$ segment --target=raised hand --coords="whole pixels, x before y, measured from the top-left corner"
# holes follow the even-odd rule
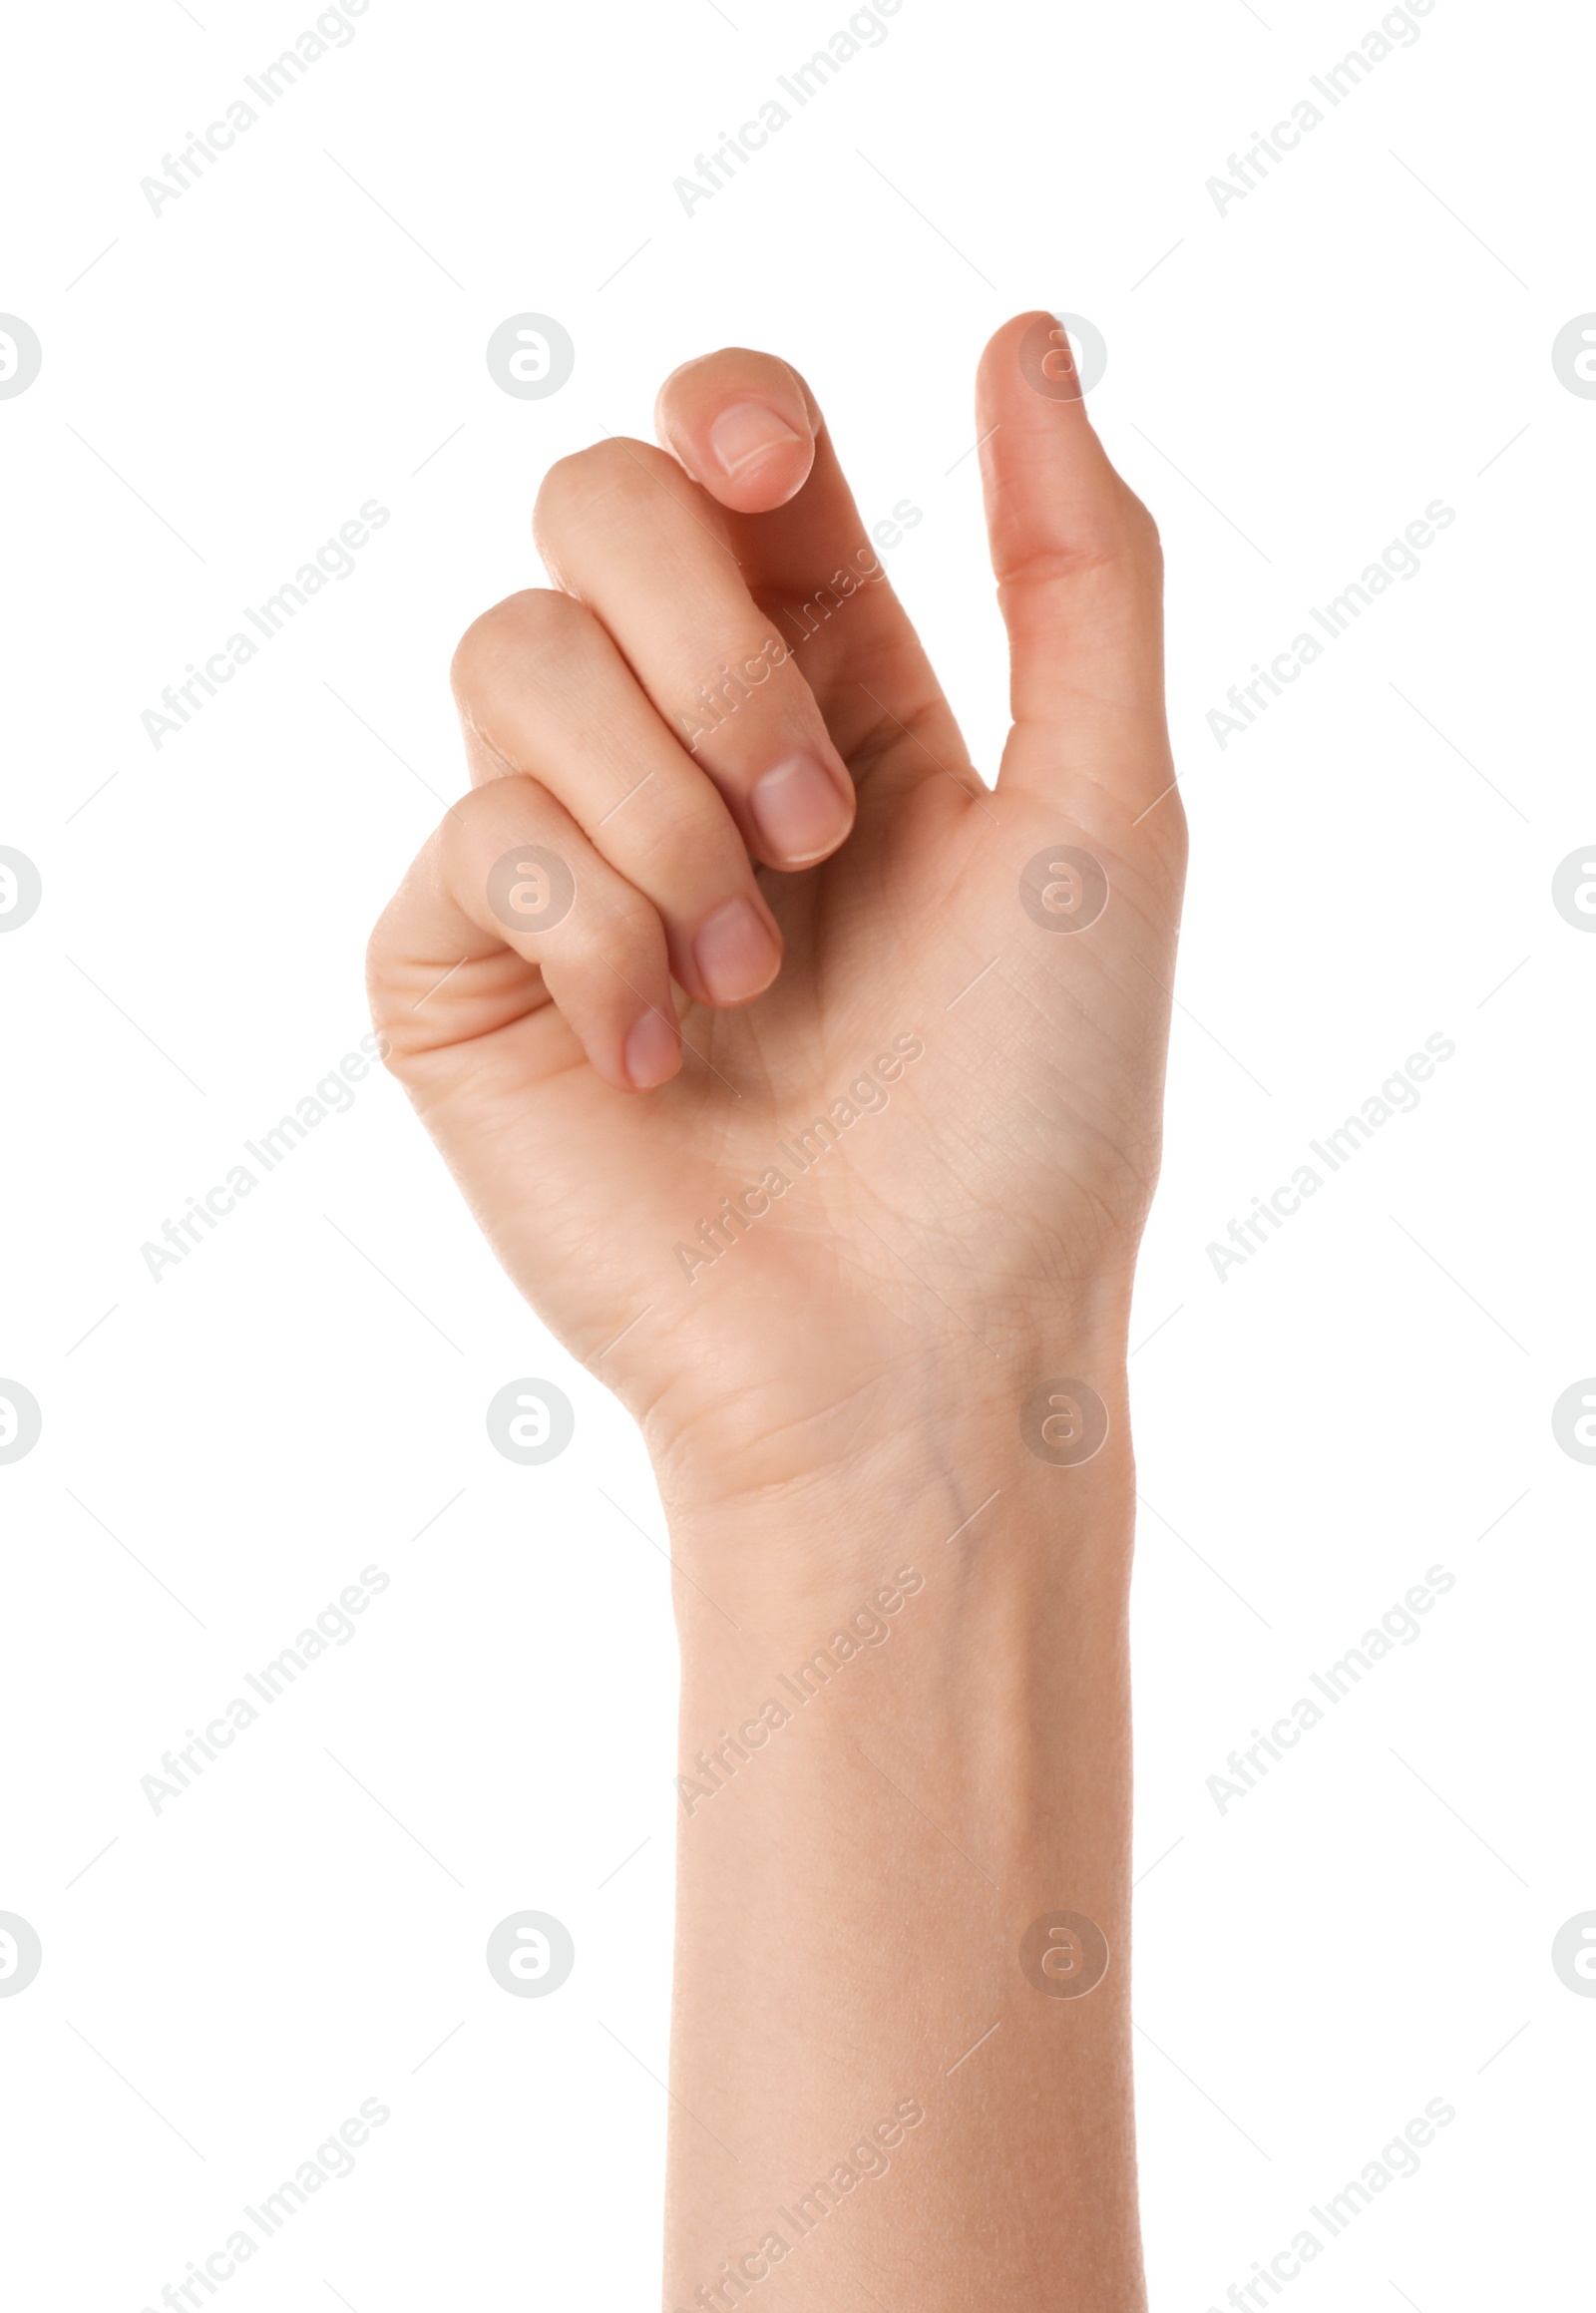
[[[1158,1161],[1160,1092],[1184,840],[1162,715],[1157,535],[1091,432],[1061,329],[1036,313],[1005,324],[982,359],[976,404],[993,555],[1011,651],[1011,731],[994,787],[980,775],[860,517],[816,402],[795,370],[768,354],[727,349],[678,369],[657,400],[661,443],[608,439],[555,466],[539,495],[535,534],[554,586],[510,596],[467,631],[453,669],[474,790],[445,819],[376,929],[369,965],[373,1008],[402,1079],[509,1271],[559,1337],[622,1396],[644,1427],[668,1500],[726,1499],[814,1472],[939,1409],[961,1373],[996,1355],[1014,1371],[1068,1310],[1073,1328],[1113,1339]]]

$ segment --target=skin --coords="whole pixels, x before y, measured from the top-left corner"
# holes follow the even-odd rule
[[[1101,450],[1050,316],[1007,322],[981,359],[976,412],[994,567],[1010,644],[1012,725],[995,787],[983,781],[859,517],[813,394],[784,361],[736,348],[685,365],[658,395],[658,446],[610,439],[554,467],[539,494],[535,536],[554,587],[511,596],[467,631],[453,667],[472,780],[384,913],[370,950],[372,1011],[398,1073],[507,1269],[557,1336],[621,1397],[644,1431],[670,1526],[682,1658],[681,1822],[665,2305],[941,2313],[1008,2302],[1117,2313],[1143,2306],[1127,2050],[1129,1755],[1125,1629],[1133,1491],[1123,1368],[1132,1266],[1154,1183],[1184,837],[1162,713],[1160,557],[1153,523]],[[1095,1989],[1061,1998],[1019,1960],[1030,1923],[1063,1910],[1097,1923],[1110,1957]],[[1044,1458],[1032,1392],[1057,1375],[1083,1380],[1107,1410],[1107,1440],[1084,1462]],[[569,870],[570,909],[545,928],[492,905],[490,872],[531,845]],[[1064,932],[1072,889],[1060,847],[1097,862],[1109,896],[1096,921]],[[1053,909],[1027,913],[1019,882],[1038,856]],[[795,1138],[829,1116],[835,1142],[804,1169]],[[740,1228],[700,1231],[760,1180]],[[809,1701],[780,1682],[825,1650]]]

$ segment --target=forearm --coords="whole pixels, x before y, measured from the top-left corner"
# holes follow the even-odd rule
[[[679,1878],[666,2307],[868,2308],[872,2296],[891,2313],[971,2313],[1016,2300],[1084,2313],[1131,2313],[1143,2304],[1135,2207],[1127,1996],[1129,1736],[1125,1633],[1133,1491],[1122,1378],[1096,1371],[1110,1434],[1089,1462],[1062,1466],[1025,1451],[1007,1384],[956,1428],[906,1435],[855,1472],[751,1513],[694,1510],[673,1524],[683,1649]],[[1091,1921],[1107,1942],[1107,1971],[1082,1993],[1101,1956],[1091,1936],[1045,1914]]]

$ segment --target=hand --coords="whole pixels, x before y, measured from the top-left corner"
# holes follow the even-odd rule
[[[370,962],[374,1014],[399,1072],[506,1265],[549,1323],[642,1421],[669,1519],[681,1645],[679,1834],[665,2304],[722,2302],[708,2275],[765,2273],[772,2309],[849,2302],[860,2256],[889,2303],[945,2313],[983,2301],[1142,2307],[1130,2120],[1127,1604],[1132,1492],[1122,1373],[1131,1266],[1154,1180],[1183,832],[1162,719],[1157,539],[1092,434],[1052,317],[1028,314],[1000,329],[982,361],[977,404],[993,551],[1011,647],[1013,728],[989,791],[878,563],[807,388],[773,357],[727,350],[676,372],[657,406],[663,450],[612,440],[556,466],[539,498],[537,537],[556,589],[513,596],[468,631],[455,670],[475,791],[446,819],[377,929]],[[880,2198],[810,2233],[788,2209],[880,2114],[931,2113]],[[1084,1378],[1110,1409],[1108,1446],[1082,1467],[1024,1451],[1021,1408],[1041,1380]],[[1088,1999],[1044,1999],[1017,1957],[1037,1920],[1061,1911],[1093,1921],[1113,1962]]]
[[[1012,726],[993,790],[975,772],[948,703],[876,557],[812,395],[775,357],[733,348],[685,365],[666,382],[656,408],[662,448],[610,439],[556,465],[539,495],[535,535],[556,588],[512,595],[468,630],[453,668],[474,792],[447,815],[377,927],[369,962],[373,1013],[401,1077],[511,1275],[557,1334],[642,1422],[667,1498],[686,1505],[762,1496],[942,1420],[996,1357],[1016,1405],[1035,1376],[1080,1371],[1085,1343],[1121,1359],[1130,1271],[1158,1165],[1160,1100],[1184,839],[1161,706],[1160,557],[1152,520],[1106,460],[1051,317],[1030,313],[1001,327],[980,364],[977,419],[994,565],[1010,643]]]

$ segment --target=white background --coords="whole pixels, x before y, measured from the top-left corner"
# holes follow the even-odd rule
[[[1381,19],[1378,5],[1182,0],[1096,10],[916,0],[725,189],[687,216],[671,187],[850,11],[682,0],[559,10],[382,0],[193,188],[154,215],[139,184],[314,19],[305,6],[131,0],[29,13],[12,28],[1,304],[39,332],[43,372],[0,412],[8,693],[0,838],[38,863],[45,902],[0,948],[8,1095],[0,1365],[42,1403],[42,1442],[0,1474],[5,1818],[0,1900],[43,1938],[38,1980],[0,2008],[0,2158],[18,2303],[137,2313],[372,2097],[391,2120],[219,2294],[226,2308],[650,2305],[656,2293],[669,1946],[673,1654],[657,1501],[630,1424],[519,1304],[394,1085],[379,1073],[159,1284],[139,1251],[355,1044],[366,930],[462,773],[445,669],[462,626],[538,573],[527,520],[542,471],[603,430],[639,433],[672,366],[726,341],[779,349],[814,382],[871,522],[906,497],[924,512],[890,564],[985,765],[1000,745],[1005,683],[973,459],[972,371],[989,330],[1027,304],[1088,315],[1109,345],[1095,419],[1167,542],[1172,727],[1194,833],[1161,1189],[1141,1270],[1133,1389],[1144,1497],[1136,1582],[1139,2099],[1153,2304],[1202,2313],[1436,2098],[1457,2118],[1286,2293],[1303,2310],[1571,2303],[1596,2011],[1552,1973],[1553,1932],[1596,1902],[1587,1774],[1595,1474],[1553,1442],[1551,1402],[1596,1365],[1588,1212],[1591,939],[1553,911],[1552,870],[1591,837],[1588,541],[1595,406],[1553,375],[1554,334],[1596,303],[1589,218],[1590,24],[1568,9],[1447,0],[1260,188],[1219,214],[1205,182]],[[159,1816],[139,1782],[370,1563],[392,1578],[357,1629]],[[1456,1056],[1254,1260],[1218,1279],[1205,1249],[1435,1031]],[[1456,521],[1299,684],[1221,751],[1204,717],[1438,497]],[[1437,1562],[1456,1586],[1269,1779],[1221,1814],[1205,1782]],[[373,497],[392,519],[284,633],[158,750],[139,717]],[[482,1962],[489,1928],[522,1907],[568,1922],[578,1966],[556,1998],[509,2000]],[[492,1451],[485,1401],[519,1374],[555,1378],[577,1404],[576,1443],[538,1470]],[[578,347],[570,385],[536,403],[499,392],[483,361],[490,330],[528,308],[559,317]]]

